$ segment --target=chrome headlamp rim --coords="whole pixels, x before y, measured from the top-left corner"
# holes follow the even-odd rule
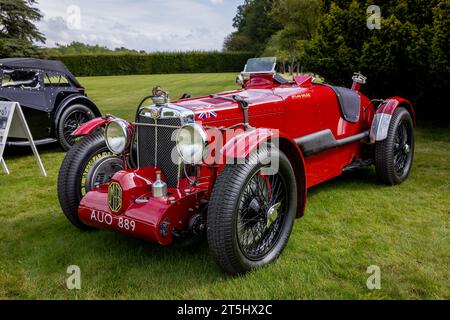
[[[108,148],[113,154],[118,155],[124,153],[131,143],[131,137],[129,127],[129,123],[124,120],[120,119],[116,119],[111,121],[106,125],[104,133],[105,137],[106,144]],[[121,148],[122,149],[114,150],[114,149],[111,145],[108,136],[109,128],[113,125],[118,125],[125,140],[125,142]]]
[[[208,141],[208,137],[206,132],[202,126],[196,123],[190,123],[181,127],[178,131],[176,138],[176,145],[177,151],[183,163],[188,164],[194,165],[195,164],[201,164],[204,158]],[[201,155],[201,159],[191,158],[192,159],[187,159],[180,148],[180,136],[184,129],[192,128],[195,135],[196,132],[197,133],[201,139],[201,149],[202,147]]]

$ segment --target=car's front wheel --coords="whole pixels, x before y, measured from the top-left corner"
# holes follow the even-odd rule
[[[215,185],[209,205],[207,217],[207,236],[210,250],[217,263],[226,271],[231,274],[242,274],[273,262],[282,252],[287,243],[291,233],[296,214],[297,205],[297,192],[295,175],[289,160],[281,151],[275,150],[269,151],[265,149],[251,155],[244,164],[226,165],[220,175]],[[279,164],[279,169],[274,168],[273,163],[274,158]]]
[[[72,134],[74,131],[85,123],[95,118],[94,112],[88,107],[82,104],[73,104],[66,108],[62,113],[57,126],[56,130],[57,136],[59,143],[63,150],[67,151],[74,145],[76,141]]]
[[[61,166],[58,179],[58,198],[63,212],[70,222],[79,229],[86,230],[90,228],[81,222],[78,216],[78,207],[83,196],[97,186],[108,183],[114,174],[124,168],[122,159],[115,156],[107,148],[103,133],[99,131],[84,138],[70,149],[65,158]]]

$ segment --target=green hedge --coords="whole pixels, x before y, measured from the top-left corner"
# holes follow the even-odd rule
[[[117,75],[140,74],[192,73],[238,72],[242,70],[247,60],[254,55],[251,53],[233,53],[211,52],[176,52],[170,53],[133,54],[127,55],[82,55],[60,56],[46,57],[49,59],[54,59],[62,61],[75,76],[104,76]]]

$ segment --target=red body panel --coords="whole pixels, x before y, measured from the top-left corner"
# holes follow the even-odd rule
[[[234,125],[241,130],[226,137],[220,143],[220,158],[245,158],[262,143],[276,139],[281,140],[283,149],[289,156],[296,174],[300,199],[306,199],[307,189],[340,175],[345,167],[357,160],[368,158],[364,148],[366,144],[359,141],[328,149],[305,158],[295,140],[318,132],[330,130],[335,140],[341,140],[370,131],[376,110],[370,100],[358,91],[361,100],[359,121],[355,123],[349,122],[343,118],[338,99],[334,91],[327,86],[314,84],[311,76],[296,76],[293,83],[285,84],[275,84],[272,75],[257,75],[245,80],[243,89],[224,93],[218,96],[209,96],[173,101],[175,105],[192,110],[195,115],[195,120],[206,128],[212,127],[221,132]],[[112,179],[121,186],[123,193],[122,208],[116,213],[111,212],[108,205],[108,186],[101,186],[84,197],[79,208],[79,218],[88,225],[106,228],[125,233],[164,245],[172,243],[172,231],[182,231],[187,229],[189,220],[194,214],[199,213],[202,205],[207,203],[216,179],[225,165],[206,161],[198,172],[199,184],[193,187],[184,179],[180,180],[178,188],[170,189],[168,197],[153,199],[151,190],[157,168],[132,169],[119,172]],[[237,94],[249,103],[249,124],[256,129],[243,132],[244,112],[237,102],[221,99],[220,96],[229,98]],[[85,135],[108,123],[110,119],[98,119],[91,121],[76,131],[74,135]],[[411,104],[405,100],[396,97],[394,102],[383,105],[378,112],[391,113],[400,104]],[[303,215],[305,200],[299,210],[299,216]],[[126,222],[129,228],[123,227]],[[134,227],[130,229],[131,221]]]
[[[255,130],[244,132],[229,140],[222,149],[221,152],[227,159],[232,158],[245,158],[255,150],[261,144],[270,140],[274,137],[278,137],[278,132],[275,130],[262,128]]]
[[[119,183],[123,191],[123,200],[122,209],[117,213],[112,212],[108,205],[108,186],[100,186],[97,190],[89,192],[82,200],[78,212],[80,220],[90,226],[109,229],[163,245],[172,243],[173,230],[186,230],[192,212],[197,211],[200,201],[206,192],[206,188],[186,186],[183,190],[169,190],[169,196],[162,198],[152,198],[151,186],[156,176],[157,168],[145,168],[147,169],[123,171],[117,173],[111,181]],[[166,235],[162,235],[161,228],[162,223],[167,223]],[[139,203],[139,199],[148,199],[147,203]]]

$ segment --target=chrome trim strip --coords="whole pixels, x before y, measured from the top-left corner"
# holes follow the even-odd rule
[[[141,108],[140,115],[145,117],[152,118],[151,114],[151,110],[157,110],[160,116],[159,119],[176,118],[181,118],[182,125],[190,123],[195,122],[195,115],[193,111],[187,108],[174,104],[169,104],[163,107],[159,107],[155,105],[147,106]]]
[[[195,123],[195,115],[193,111],[184,107],[174,104],[169,103],[162,107],[154,105],[146,106],[142,107],[139,112],[139,115],[153,119],[155,123],[153,124],[147,124],[135,122],[131,123],[136,126],[151,127],[155,127],[155,167],[158,163],[158,127],[163,128],[179,129],[186,124]],[[182,126],[159,125],[158,122],[159,119],[170,119],[171,118],[180,118]],[[140,168],[139,145],[139,137],[138,130],[136,130],[137,152],[137,162],[138,168]],[[151,115],[151,110],[157,110],[159,115],[158,119],[154,119]]]
[[[178,129],[182,127],[183,126],[175,126],[165,125],[153,124],[149,124],[139,123],[133,122],[132,124],[136,126],[141,126],[152,127],[169,128]]]
[[[390,125],[392,117],[392,115],[384,113],[376,113],[374,118],[370,132],[370,137],[371,143],[374,143],[378,141],[382,141],[386,139],[387,138]]]
[[[155,129],[155,166],[158,166],[158,126],[156,126]],[[157,120],[155,120],[155,125],[157,125]]]

